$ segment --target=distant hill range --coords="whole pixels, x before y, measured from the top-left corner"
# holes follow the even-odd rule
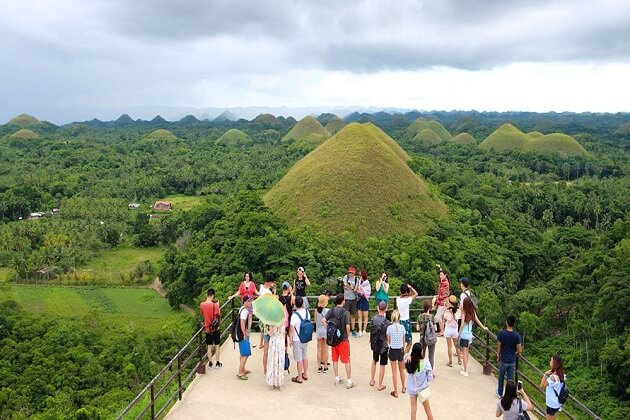
[[[479,147],[484,150],[494,150],[499,152],[508,151],[515,151],[519,150],[540,153],[558,153],[562,155],[586,155],[589,153],[572,137],[562,133],[552,133],[544,135],[536,131],[526,134],[510,123],[505,123],[498,128],[483,141],[480,143]]]
[[[393,139],[372,123],[351,123],[295,164],[283,178],[264,196],[264,202],[291,226],[309,225],[329,235],[349,230],[361,236],[383,236],[394,234],[423,231],[432,221],[445,215],[446,207],[437,195],[407,165],[408,155]]]

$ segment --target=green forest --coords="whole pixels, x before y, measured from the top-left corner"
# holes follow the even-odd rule
[[[458,278],[468,276],[479,299],[480,318],[496,332],[508,314],[515,314],[527,358],[543,368],[552,353],[563,355],[572,394],[603,418],[630,418],[630,175],[630,133],[617,129],[630,120],[629,114],[561,114],[452,112],[414,113],[349,114],[343,120],[324,113],[286,138],[296,119],[263,115],[251,121],[200,121],[193,117],[178,122],[133,120],[126,115],[111,123],[96,120],[60,126],[23,117],[0,127],[0,418],[108,418],[118,413],[192,335],[197,320],[179,311],[180,304],[196,307],[210,285],[221,302],[234,292],[245,271],[252,271],[258,283],[267,272],[289,281],[297,266],[304,266],[314,282],[310,295],[336,286],[349,263],[366,268],[372,281],[381,271],[388,271],[393,286],[411,282],[421,295],[433,295],[437,286],[436,262],[451,272],[451,290],[458,290]],[[317,171],[347,170],[361,178],[361,171],[378,171],[392,183],[367,188],[343,181],[342,200],[336,196],[300,219],[299,203],[286,203],[286,212],[273,211],[264,198],[294,166],[299,169],[314,156],[327,161]],[[567,149],[479,148],[479,144],[507,122],[522,133],[562,134],[580,146],[578,154],[566,153]],[[398,171],[412,171],[426,189],[419,206],[430,197],[440,211],[418,224],[405,224],[404,206],[389,202],[387,185],[396,185]],[[373,141],[362,146],[371,154],[387,154],[385,171],[371,160],[352,161],[364,151],[340,143],[346,123],[369,123]],[[32,304],[40,298],[31,288],[49,288],[56,293],[71,287],[81,311]],[[166,288],[168,304],[145,294],[156,275]],[[393,233],[365,230],[367,224],[390,225]],[[173,203],[172,211],[151,208],[158,199]],[[361,208],[383,208],[363,221]],[[124,297],[109,289],[143,290]],[[335,232],[316,221],[334,219]],[[142,311],[125,311],[125,305],[141,305]],[[298,173],[290,188],[300,188]],[[465,143],[453,140],[468,132]],[[230,128],[242,131],[222,137]]]

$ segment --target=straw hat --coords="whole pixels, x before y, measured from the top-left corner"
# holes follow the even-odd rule
[[[327,307],[327,306],[329,302],[329,297],[326,295],[323,294],[318,297],[318,301],[317,306],[322,307]]]
[[[448,300],[446,300],[445,305],[448,307],[454,307],[454,306],[457,301],[457,299],[455,295],[450,295]]]

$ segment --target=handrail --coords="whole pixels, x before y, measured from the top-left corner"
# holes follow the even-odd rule
[[[478,340],[473,340],[471,348],[480,359],[483,360],[484,368],[484,374],[489,375],[493,369],[498,372],[499,368],[497,364],[493,362],[496,358],[490,359],[489,354],[491,351],[496,357],[497,353],[495,348],[489,344],[489,339],[493,338],[495,343],[498,337],[490,331],[486,331],[486,336],[484,341],[476,332],[472,335]],[[528,367],[541,376],[545,374],[522,354],[516,358],[515,381],[518,381],[519,375],[540,394],[545,395],[545,391],[541,388],[536,381],[527,376],[525,372],[519,366],[521,362],[528,366]],[[587,415],[593,419],[600,420],[600,417],[572,395],[568,398],[582,413]],[[545,414],[543,407],[534,401],[532,401],[538,414],[544,416]],[[562,412],[571,419],[575,419],[575,417],[563,407]],[[481,346],[485,352],[485,358],[480,350],[475,348],[476,345]],[[490,367],[489,372],[487,372],[486,366]],[[474,343],[484,343],[483,345]]]

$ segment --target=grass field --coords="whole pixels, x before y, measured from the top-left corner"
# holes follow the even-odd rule
[[[0,283],[6,282],[8,281],[11,274],[11,270],[8,268],[4,267],[0,267]]]
[[[189,196],[179,194],[175,195],[171,195],[160,200],[165,201],[171,201],[174,210],[189,210],[203,203],[205,198],[206,197],[200,196]]]
[[[87,273],[91,274],[98,279],[104,279],[113,284],[121,284],[121,274],[127,276],[136,265],[142,261],[150,261],[154,264],[163,254],[163,249],[159,248],[142,248],[124,247],[102,252],[100,255],[83,266],[78,268],[78,273]]]
[[[145,325],[156,326],[167,320],[181,316],[181,312],[172,310],[165,299],[152,289],[144,288],[108,288],[39,286],[12,284],[0,285],[0,301],[14,300],[28,312],[71,318],[79,318],[87,316],[95,310],[108,320],[117,324],[125,324],[131,321]]]

